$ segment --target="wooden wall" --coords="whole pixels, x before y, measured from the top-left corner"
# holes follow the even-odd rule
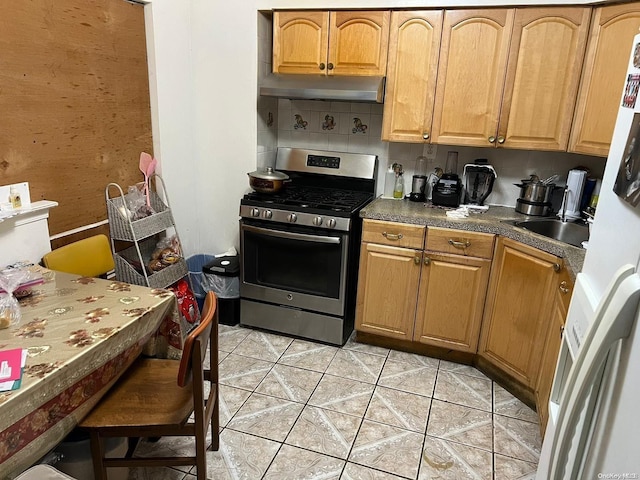
[[[32,201],[43,199],[58,201],[60,206],[51,210],[50,231],[53,235],[106,219],[105,188],[109,182],[119,183],[124,188],[144,179],[138,168],[140,151],[152,152],[151,121],[143,7],[120,0],[21,0],[16,2],[0,1],[0,185],[29,181]],[[66,243],[65,237],[53,245]]]

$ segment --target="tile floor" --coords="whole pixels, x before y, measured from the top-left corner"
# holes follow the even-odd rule
[[[410,479],[483,480],[534,479],[541,443],[536,413],[473,367],[348,341],[343,349],[244,328],[221,325],[219,334],[220,366],[221,450],[208,453],[208,478],[226,480],[370,479],[375,480]],[[195,467],[179,469],[131,469],[129,479],[193,480]],[[138,452],[161,455],[165,452],[189,449],[189,441],[163,438],[156,443],[141,442]]]

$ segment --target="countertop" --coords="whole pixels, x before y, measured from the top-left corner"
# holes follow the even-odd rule
[[[365,219],[379,220],[438,227],[496,234],[504,236],[563,258],[573,279],[581,271],[585,255],[587,250],[558,241],[534,233],[503,222],[505,220],[520,220],[531,218],[516,212],[513,207],[490,206],[487,212],[479,213],[471,213],[468,218],[458,219],[447,217],[445,209],[431,206],[421,202],[413,202],[406,199],[400,200],[379,197],[362,209],[359,215]]]

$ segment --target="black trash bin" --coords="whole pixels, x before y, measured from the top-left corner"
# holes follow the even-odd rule
[[[224,256],[215,258],[204,266],[202,270],[206,279],[207,289],[213,291],[218,298],[218,314],[219,322],[226,325],[235,325],[239,323],[240,317],[239,273],[239,260],[238,256]]]

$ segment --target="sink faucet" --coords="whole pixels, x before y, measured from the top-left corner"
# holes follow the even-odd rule
[[[568,197],[569,189],[568,185],[566,186],[565,186],[563,195],[562,206],[561,220],[564,224],[566,221],[566,212]]]

